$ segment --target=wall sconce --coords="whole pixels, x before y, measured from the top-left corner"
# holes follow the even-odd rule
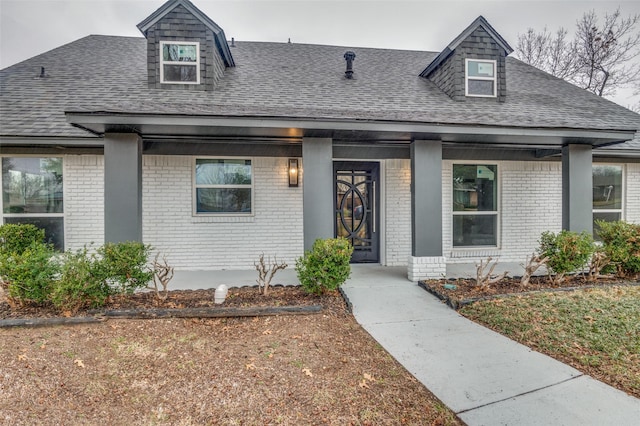
[[[298,187],[299,185],[299,164],[298,159],[290,159],[288,160],[289,178],[289,187]]]

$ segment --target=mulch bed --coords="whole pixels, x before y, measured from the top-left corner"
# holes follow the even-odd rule
[[[640,285],[640,281],[625,281],[611,277],[603,277],[595,281],[587,281],[583,275],[568,276],[561,284],[554,283],[546,276],[535,276],[531,278],[529,285],[525,287],[521,285],[519,277],[509,277],[487,287],[478,287],[475,279],[426,280],[419,282],[420,286],[443,301],[449,306],[456,310],[464,306],[477,301],[524,295],[528,293],[546,291],[566,291],[614,285]]]
[[[69,318],[67,323],[80,322],[79,318],[94,319],[105,317],[133,317],[142,318],[248,316],[315,313],[322,311],[345,311],[344,299],[333,294],[318,296],[306,294],[299,286],[275,286],[270,288],[267,295],[261,294],[256,286],[248,287],[230,288],[225,302],[219,305],[214,302],[214,289],[169,291],[166,300],[159,299],[154,292],[141,292],[131,295],[110,298],[105,305],[97,309],[84,308],[74,312],[63,312],[50,305],[36,305],[12,306],[6,301],[0,301],[0,320],[23,319],[34,320],[30,323],[39,323],[35,320]],[[43,324],[48,321],[38,321]],[[53,325],[57,321],[50,321]],[[64,324],[64,320],[58,322]]]

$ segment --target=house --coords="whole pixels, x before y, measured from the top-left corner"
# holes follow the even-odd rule
[[[0,71],[0,155],[2,159],[2,222],[29,222],[42,226],[60,249],[77,249],[91,242],[141,240],[166,254],[177,270],[251,269],[261,252],[292,262],[318,238],[345,236],[355,245],[353,261],[407,266],[409,280],[442,276],[448,263],[474,262],[487,256],[521,263],[535,248],[541,232],[548,230],[592,231],[594,218],[640,221],[640,115],[551,76],[509,56],[513,49],[483,17],[477,18],[440,52],[430,52],[228,40],[223,30],[188,0],[170,0],[138,25],[143,37],[88,36]]]

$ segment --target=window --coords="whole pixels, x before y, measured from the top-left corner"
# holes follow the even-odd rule
[[[160,44],[161,66],[160,71],[162,83],[181,84],[198,84],[200,81],[200,73],[199,42],[164,42],[163,40]]]
[[[593,204],[594,234],[597,239],[597,227],[595,223],[596,220],[615,221],[622,219],[623,203],[623,169],[621,165],[593,165]]]
[[[196,159],[195,166],[195,214],[252,214],[252,186],[253,185],[251,160],[247,159]]]
[[[58,250],[64,250],[64,224],[62,158],[4,157],[2,161],[2,209],[3,223],[29,223],[45,230],[45,235],[48,241]]]
[[[498,238],[498,208],[497,165],[485,165],[453,164],[453,247],[497,246]]]
[[[466,82],[466,88],[465,92],[466,96],[481,97],[497,97],[496,70],[496,60],[480,60],[466,59],[466,74],[465,78]]]

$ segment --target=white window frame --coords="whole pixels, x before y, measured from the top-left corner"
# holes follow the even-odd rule
[[[4,196],[3,175],[0,171],[0,226],[5,223],[4,218],[62,218],[63,222],[63,250],[66,250],[67,244],[67,229],[65,216],[66,206],[65,200],[66,196],[65,173],[65,160],[64,156],[58,155],[18,154],[20,155],[0,155],[0,166],[2,163],[4,158],[60,158],[62,162],[63,183],[62,187],[63,207],[63,213],[4,213]]]
[[[598,166],[606,166],[619,167],[621,170],[621,205],[619,209],[596,209],[593,205],[593,197],[592,200],[592,214],[599,213],[620,213],[620,220],[625,220],[625,215],[626,187],[626,172],[625,165],[620,163],[592,163],[592,176],[593,174],[593,167]],[[595,229],[594,231],[594,237],[595,235]]]
[[[493,98],[497,97],[497,60],[474,59],[466,58],[465,61],[465,96],[470,97],[480,97]],[[487,63],[493,64],[494,73],[493,77],[470,76],[468,71],[470,62]],[[493,94],[491,95],[475,94],[469,93],[469,80],[489,81],[493,81]]]
[[[451,188],[451,204],[450,206],[452,214],[451,231],[451,247],[453,251],[467,252],[473,250],[500,249],[501,245],[501,178],[501,168],[499,164],[495,162],[463,161],[456,161],[451,164],[451,176],[450,180]],[[457,165],[496,166],[496,171],[495,175],[496,183],[496,210],[492,211],[457,211],[453,209],[454,198],[453,195],[454,190],[453,185],[454,167]],[[478,245],[456,246],[454,242],[454,229],[453,216],[465,216],[467,215],[484,216],[496,216],[496,245]]]
[[[200,84],[200,43],[191,41],[170,41],[160,41],[159,55],[160,61],[160,80],[162,84]],[[196,54],[196,63],[175,61],[165,61],[163,53],[165,45],[191,45],[196,46]],[[188,81],[165,81],[164,72],[164,65],[169,65],[196,66],[196,82]]]
[[[192,164],[192,216],[197,217],[251,217],[255,215],[255,162],[253,157],[240,157],[218,156],[199,156],[193,157]],[[251,185],[237,185],[233,184],[219,185],[210,185],[196,184],[196,170],[197,160],[247,160],[251,161]],[[230,189],[237,188],[251,189],[251,212],[231,212],[227,213],[221,212],[197,212],[197,190],[202,188],[226,188]]]

